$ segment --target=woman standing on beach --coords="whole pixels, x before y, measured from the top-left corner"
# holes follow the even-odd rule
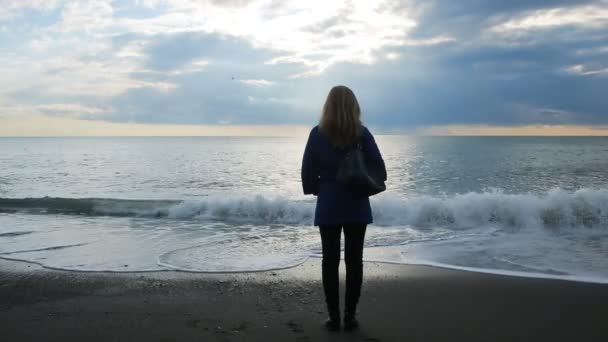
[[[366,228],[373,220],[368,196],[358,195],[346,186],[336,182],[336,176],[342,160],[350,149],[360,143],[362,148],[381,168],[382,177],[386,180],[386,171],[384,162],[373,137],[367,128],[362,125],[360,118],[361,114],[359,104],[352,90],[344,86],[336,86],[330,91],[324,106],[319,125],[312,129],[304,153],[301,174],[304,193],[317,195],[317,204],[315,212],[314,225],[319,227],[322,243],[322,279],[329,316],[325,326],[331,330],[338,330],[340,326],[339,283],[340,244],[342,228],[345,236],[346,285],[344,316],[344,329],[351,330],[358,327],[358,322],[355,317],[362,283],[363,267],[362,257]]]

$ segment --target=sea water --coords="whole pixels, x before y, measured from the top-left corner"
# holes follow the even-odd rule
[[[140,271],[179,270],[198,272],[231,272],[256,271],[292,267],[320,254],[319,230],[312,226],[316,198],[301,194],[300,168],[305,138],[215,137],[143,138],[0,138],[0,254],[2,258],[34,262],[50,268],[80,271]],[[608,282],[608,137],[422,137],[376,136],[388,169],[387,191],[371,199],[375,223],[368,228],[364,259],[407,264],[424,264],[499,273],[603,282]]]

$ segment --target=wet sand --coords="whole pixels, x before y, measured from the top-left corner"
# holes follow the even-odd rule
[[[608,285],[590,284],[564,281],[520,278],[458,271],[430,267],[365,263],[365,280],[359,311],[361,329],[356,332],[325,333],[320,324],[326,318],[320,281],[320,260],[312,259],[299,267],[282,271],[237,274],[196,274],[177,272],[131,273],[127,274],[70,272],[49,270],[33,264],[0,260],[0,335],[3,341],[319,341],[608,341]]]

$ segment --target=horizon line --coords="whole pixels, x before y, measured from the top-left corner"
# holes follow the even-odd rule
[[[0,139],[3,138],[292,138],[305,136],[301,134],[299,135],[218,135],[5,135],[7,136],[0,135]],[[396,136],[419,137],[600,137],[608,137],[608,134],[603,135],[587,134],[564,134],[560,135],[544,134],[517,134],[511,135],[503,134],[492,135],[484,134],[472,135],[460,134],[423,134],[401,133],[375,133],[374,136]]]
[[[316,121],[305,124],[298,123],[290,124],[233,124],[227,125],[195,124],[121,123],[96,120],[88,120],[39,116],[38,117],[8,118],[0,118],[0,137],[286,137],[307,136],[312,128],[316,125]],[[608,124],[533,124],[515,125],[479,124],[446,124],[419,126],[391,126],[386,123],[369,123],[365,125],[376,135],[413,136],[552,136],[560,137],[569,136],[608,136]]]

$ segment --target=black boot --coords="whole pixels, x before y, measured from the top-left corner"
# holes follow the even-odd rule
[[[340,328],[340,313],[339,308],[331,308],[327,311],[329,311],[329,317],[325,323],[324,324],[325,328],[330,331],[338,331]]]
[[[351,331],[355,330],[359,327],[359,323],[357,319],[356,318],[356,308],[347,308],[349,309],[345,309],[344,324],[344,329],[347,331]]]

